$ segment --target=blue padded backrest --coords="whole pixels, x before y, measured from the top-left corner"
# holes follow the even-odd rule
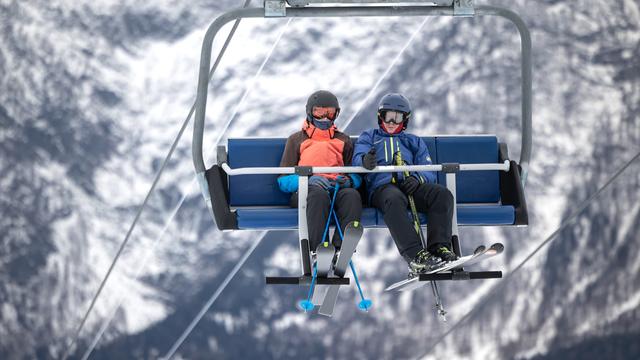
[[[284,193],[278,188],[277,181],[278,175],[240,175],[229,177],[229,184],[230,206],[288,205],[291,194]],[[231,168],[252,167],[275,167],[279,166],[287,138],[240,138],[228,140],[228,163]]]
[[[499,160],[497,138],[494,136],[442,136],[436,138],[437,160],[439,164],[451,162],[460,163],[497,163]],[[457,203],[493,203],[498,202],[500,198],[499,179],[498,171],[463,171],[456,174]],[[445,173],[438,173],[438,182],[443,185],[446,185]]]
[[[426,144],[433,163],[433,164],[437,164],[437,152],[436,141],[435,137],[421,137],[422,139]]]
[[[498,163],[498,148],[496,136],[442,136],[437,138],[431,137],[422,137],[428,148],[434,164],[440,164],[444,162],[473,163]],[[229,177],[230,206],[273,206],[289,204],[290,195],[280,191],[277,185],[277,175],[243,175]],[[231,168],[250,167],[274,167],[279,165],[287,138],[241,138],[228,140],[228,163]],[[472,172],[458,172],[457,177],[457,197],[458,203],[494,203],[500,200],[499,184],[499,176],[497,171],[474,171]],[[445,185],[445,175],[439,172],[438,179],[439,184]],[[352,137],[353,142],[358,138]]]

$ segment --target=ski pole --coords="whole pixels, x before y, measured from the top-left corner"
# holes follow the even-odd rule
[[[314,306],[311,300],[313,293],[315,282],[317,278],[317,267],[315,263],[313,267],[313,272],[311,284],[309,289],[308,296],[306,300],[301,300],[299,303],[300,307],[306,312],[313,310]]]
[[[322,241],[323,242],[328,242],[326,238],[331,220],[331,215],[334,211],[334,206],[337,193],[339,189],[339,184],[336,182],[334,189],[334,192],[330,206],[330,211],[328,215],[327,220],[323,234]]]
[[[358,279],[355,267],[352,260],[350,260],[349,263],[351,269],[361,298],[361,300],[358,305],[359,308],[364,311],[368,311],[368,309],[372,307],[372,301],[369,299],[365,299],[360,283]],[[340,224],[335,211],[332,211],[336,224],[337,229],[340,237],[342,241],[344,241],[344,237],[341,229]]]
[[[426,244],[422,230],[420,226],[420,221],[418,216],[414,198],[412,195],[407,195],[409,202],[415,229],[418,234],[423,245],[426,249]],[[436,306],[438,313],[443,319],[446,323],[445,310],[442,301],[440,297],[436,282],[431,280],[431,285],[434,295],[436,302]],[[399,150],[394,154],[396,165],[400,166],[404,164],[403,163],[401,152]],[[410,172],[406,171],[402,173],[406,177],[410,176]]]

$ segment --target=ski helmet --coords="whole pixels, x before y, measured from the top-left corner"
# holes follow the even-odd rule
[[[404,120],[402,126],[402,130],[406,130],[412,111],[411,105],[408,99],[404,96],[398,93],[391,93],[383,96],[379,102],[377,114],[378,118],[378,124],[382,129],[382,123],[385,116],[386,111],[395,111],[404,113]]]
[[[307,101],[306,108],[307,120],[311,122],[313,118],[312,112],[314,107],[331,107],[336,108],[336,113],[334,118],[329,120],[334,121],[338,117],[340,110],[339,103],[337,97],[332,93],[328,91],[324,90],[319,90],[310,95]]]

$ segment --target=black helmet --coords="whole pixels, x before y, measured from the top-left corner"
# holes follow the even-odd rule
[[[386,111],[396,111],[401,112],[405,114],[403,124],[402,130],[406,130],[412,111],[411,105],[408,99],[404,96],[400,94],[396,93],[389,93],[391,94],[384,95],[381,99],[378,106],[378,111],[377,113],[379,126],[382,126],[382,122],[384,118]]]
[[[328,91],[324,90],[319,90],[310,95],[307,101],[306,108],[307,120],[309,121],[313,120],[312,111],[314,107],[331,107],[336,108],[336,113],[335,118],[330,120],[335,120],[339,114],[340,110],[339,103],[337,97],[332,93]]]

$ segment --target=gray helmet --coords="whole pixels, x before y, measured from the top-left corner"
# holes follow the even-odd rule
[[[336,108],[336,114],[334,118],[329,120],[334,120],[338,117],[340,110],[339,103],[337,97],[332,93],[328,91],[324,90],[319,90],[310,95],[307,101],[306,108],[307,119],[310,121],[313,119],[312,111],[314,107],[332,107]]]
[[[408,123],[411,116],[412,110],[411,105],[408,99],[404,96],[398,93],[389,93],[391,94],[384,95],[379,102],[377,116],[378,114],[378,123],[382,128],[382,122],[384,118],[386,111],[396,111],[405,113],[403,124],[403,131],[407,128]]]

